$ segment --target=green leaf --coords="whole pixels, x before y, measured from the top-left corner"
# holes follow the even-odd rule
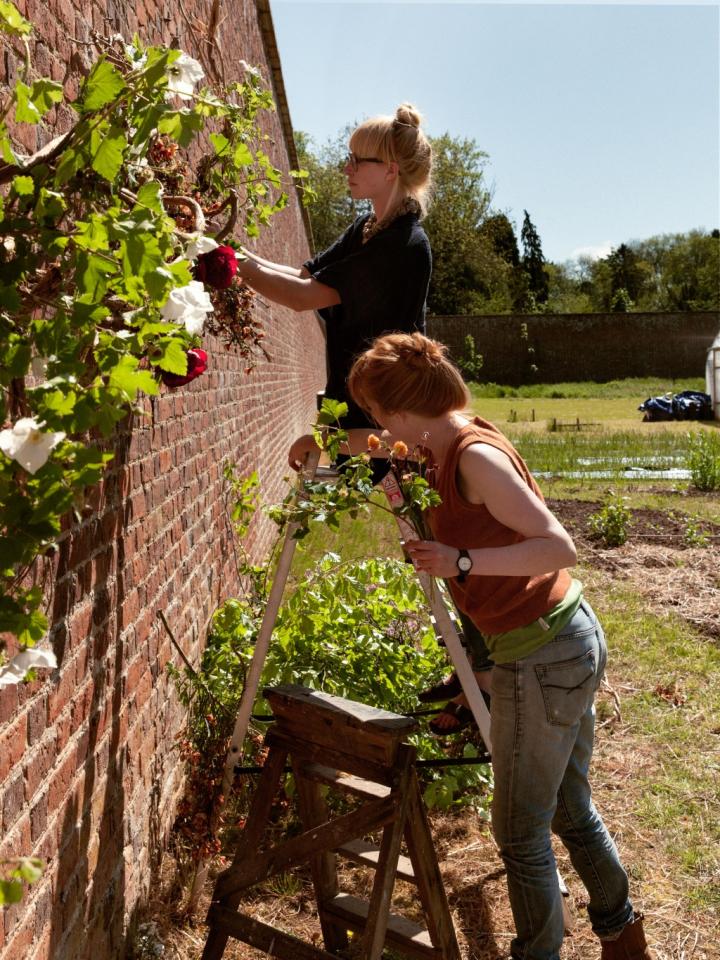
[[[76,231],[73,237],[74,242],[78,247],[92,251],[106,251],[110,249],[109,236],[107,227],[100,217],[94,215],[89,221],[76,221]]]
[[[183,147],[188,147],[197,134],[202,130],[204,125],[203,117],[194,110],[182,110],[167,114],[158,122],[158,132],[170,137]]]
[[[80,296],[86,296],[92,301],[96,303],[107,293],[108,278],[116,269],[113,264],[95,254],[80,250],[77,254],[75,279],[78,292]]]
[[[31,23],[24,19],[14,5],[6,0],[0,0],[0,31],[15,36],[28,36],[33,30]]]
[[[110,182],[114,181],[122,166],[127,143],[123,128],[105,123],[98,126],[91,135],[91,165],[96,172]]]
[[[336,424],[348,411],[347,403],[329,398],[324,398],[317,419],[317,424],[326,425]]]
[[[36,105],[32,102],[31,95],[31,88],[21,81],[17,81],[15,88],[15,97],[16,101],[15,116],[16,122],[23,122],[33,124],[38,122],[41,118],[41,114]]]
[[[110,373],[109,385],[124,394],[126,398],[132,402],[136,399],[138,391],[143,390],[146,394],[154,395],[158,393],[158,385],[152,373],[146,370],[138,370],[138,359],[128,355],[124,355]]]
[[[11,142],[7,132],[7,128],[5,123],[0,120],[0,153],[5,163],[13,166],[17,165],[18,161],[16,156],[12,148]]]
[[[65,200],[62,194],[52,190],[42,187],[39,193],[38,199],[35,206],[35,214],[39,221],[48,220],[55,221],[59,219],[66,209],[67,205]]]
[[[63,98],[63,85],[47,78],[41,78],[33,82],[31,93],[31,100],[43,116],[55,104],[62,102]]]
[[[22,900],[23,892],[23,886],[20,880],[15,879],[13,880],[0,880],[0,905],[17,903]],[[0,18],[0,25],[3,23]]]
[[[253,162],[253,157],[252,153],[245,143],[239,143],[236,147],[233,154],[233,160],[235,165],[241,167],[251,166]]]
[[[12,190],[19,196],[31,196],[34,194],[35,186],[33,178],[29,176],[15,176],[12,181]]]
[[[78,171],[86,167],[89,161],[86,145],[82,143],[77,147],[71,147],[65,150],[61,156],[56,170],[55,179],[56,185],[61,186],[68,182]]]
[[[162,190],[161,184],[157,181],[153,180],[143,185],[139,190],[137,194],[137,203],[138,207],[145,207],[158,214],[163,214],[163,206],[160,198]]]
[[[33,610],[21,617],[20,627],[17,631],[17,635],[19,643],[24,646],[32,646],[43,638],[48,628],[48,624],[46,616],[39,610]]]
[[[162,352],[158,355],[153,357],[152,361],[154,365],[165,371],[183,376],[187,374],[188,362],[186,345],[179,337],[175,337],[162,340],[155,347]]]
[[[16,104],[15,118],[17,122],[36,123],[51,109],[53,105],[63,100],[63,92],[62,85],[46,78],[35,80],[31,88],[21,81],[16,82],[15,90]]]
[[[126,239],[121,243],[118,254],[122,269],[127,292],[133,298],[133,302],[142,303],[147,295],[146,286],[148,275],[164,265],[164,258],[160,249],[157,238],[148,232],[136,232],[128,235]]]
[[[209,138],[215,149],[217,155],[221,156],[227,152],[230,142],[228,138],[221,134],[212,133]]]
[[[36,882],[42,876],[43,868],[43,862],[36,858],[22,858],[20,862],[19,873],[23,880],[30,884]]]
[[[64,392],[61,390],[53,390],[44,392],[42,400],[42,407],[46,417],[48,411],[56,415],[56,417],[63,417],[72,413],[77,401],[77,394],[72,391]]]
[[[124,79],[120,72],[106,60],[101,59],[96,64],[84,83],[80,96],[81,109],[86,112],[98,110],[115,100],[126,87]]]
[[[6,343],[2,374],[2,382],[7,383],[12,379],[22,377],[27,373],[31,358],[31,347],[26,338],[15,334],[10,334]],[[0,303],[2,303],[2,297],[0,297]]]
[[[0,283],[0,306],[12,313],[19,311],[20,307],[20,299],[15,286],[5,285]]]

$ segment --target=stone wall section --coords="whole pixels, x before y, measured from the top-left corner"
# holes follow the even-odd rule
[[[229,458],[240,477],[258,470],[265,503],[284,496],[287,447],[313,420],[316,392],[325,381],[324,334],[313,313],[298,314],[258,302],[256,308],[264,325],[270,362],[261,359],[249,375],[242,357],[209,340],[210,370],[190,385],[143,400],[142,410],[118,432],[114,461],[91,507],[65,531],[56,553],[36,572],[45,584],[58,670],[28,685],[0,690],[0,858],[30,854],[46,860],[46,873],[19,904],[5,909],[0,917],[0,956],[5,960],[108,960],[125,956],[127,932],[157,877],[158,855],[172,822],[182,778],[173,745],[184,719],[165,666],[180,661],[156,615],[161,609],[188,658],[197,663],[211,614],[221,601],[239,593],[221,466]],[[239,78],[237,59],[243,58],[273,80],[276,102],[284,108],[269,123],[271,159],[284,171],[296,166],[267,2],[191,0],[170,4],[156,0],[85,2],[81,0],[18,0],[20,11],[37,26],[30,46],[34,71],[63,81],[72,94],[88,57],[90,30],[132,38],[136,31],[145,43],[173,43],[200,59],[203,32],[215,9],[219,15],[218,36],[227,79]],[[306,220],[293,191],[288,208],[276,216],[260,241],[259,252],[270,259],[299,264],[310,255]],[[38,143],[27,128],[14,131],[18,147],[29,154],[66,127],[72,115],[67,109],[54,112]],[[245,544],[256,559],[266,556],[276,532],[268,520],[257,517]],[[21,51],[6,43],[0,49],[0,70],[8,83],[16,75]]]

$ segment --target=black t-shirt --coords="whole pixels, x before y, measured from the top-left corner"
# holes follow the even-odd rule
[[[358,217],[332,246],[304,264],[314,279],[338,291],[342,303],[318,311],[326,322],[328,363],[327,397],[348,402],[349,412],[342,424],[346,427],[370,425],[367,415],[351,401],[347,393],[346,380],[354,358],[382,333],[425,331],[425,308],[431,270],[431,253],[428,239],[415,214],[409,213],[397,218],[363,245],[361,232],[369,215]]]

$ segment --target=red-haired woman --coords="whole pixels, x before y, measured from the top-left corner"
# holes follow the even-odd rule
[[[566,570],[577,561],[572,539],[548,508],[529,470],[510,442],[489,422],[463,413],[470,399],[460,373],[448,360],[443,346],[418,333],[383,336],[355,361],[347,383],[352,397],[378,424],[411,449],[420,443],[432,453],[433,471],[429,476],[443,502],[429,511],[429,523],[435,539],[405,544],[417,568],[449,581],[456,605],[470,617],[482,634],[494,664],[491,674],[491,711],[494,782],[492,828],[506,867],[509,895],[517,932],[510,949],[514,960],[558,960],[564,931],[561,898],[551,844],[551,830],[561,838],[588,892],[588,911],[594,932],[601,940],[602,960],[650,960],[641,918],[634,913],[629,897],[628,879],[610,835],[593,804],[588,779],[594,732],[594,697],[605,668],[607,651],[603,632],[577,581]]]

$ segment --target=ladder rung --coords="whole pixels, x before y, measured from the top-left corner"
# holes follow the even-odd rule
[[[377,798],[384,798],[390,795],[391,787],[365,779],[347,774],[332,768],[315,763],[302,764],[301,770],[303,775],[314,782],[320,782],[361,796]]]
[[[376,869],[378,864],[380,850],[379,846],[367,842],[361,839],[357,839],[348,842],[337,848],[336,852],[341,854],[353,861]],[[417,881],[416,880],[411,860],[407,857],[401,855],[398,859],[396,874],[397,879],[413,883]]]
[[[442,949],[433,946],[428,930],[405,918],[390,913],[386,933],[386,939],[389,944],[396,946],[409,955],[420,959],[442,960]],[[368,903],[348,894],[339,894],[331,900],[323,902],[322,911],[340,919],[351,929],[360,932],[364,930],[369,908]]]

